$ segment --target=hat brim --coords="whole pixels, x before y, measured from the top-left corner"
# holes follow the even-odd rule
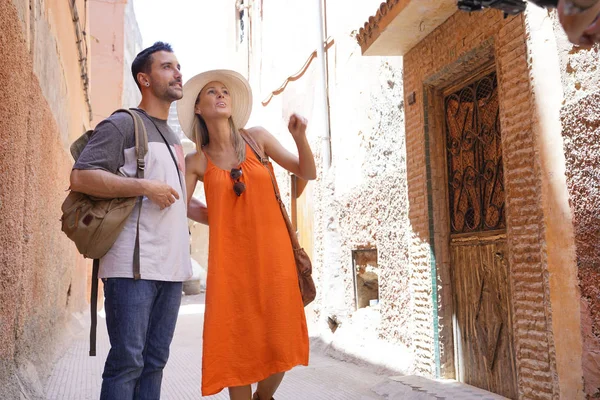
[[[231,101],[232,118],[234,123],[237,128],[244,128],[250,117],[252,106],[252,92],[248,81],[240,74],[231,70],[211,70],[199,74],[188,80],[183,88],[184,97],[177,102],[177,110],[180,126],[187,137],[194,141],[193,133],[193,129],[195,114],[195,106],[197,98],[201,90],[209,83],[215,81],[221,82],[226,86],[230,93]]]

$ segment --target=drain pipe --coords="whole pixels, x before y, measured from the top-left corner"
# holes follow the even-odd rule
[[[331,140],[330,133],[331,129],[330,120],[329,94],[328,83],[328,70],[326,50],[327,35],[326,28],[326,0],[316,0],[318,10],[319,24],[319,42],[317,48],[317,56],[320,61],[321,71],[319,81],[323,91],[323,112],[325,133],[322,139],[321,149],[323,162],[323,168],[324,172],[328,172],[331,162]]]

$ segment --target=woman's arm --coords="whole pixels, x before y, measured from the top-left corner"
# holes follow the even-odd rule
[[[186,168],[185,179],[186,185],[188,210],[187,214],[188,218],[200,223],[208,225],[208,211],[206,205],[196,198],[192,197],[198,181],[203,179],[203,175],[201,167],[202,161],[198,153],[190,153],[185,157]]]
[[[193,196],[188,204],[188,211],[187,215],[189,219],[192,219],[193,221],[208,225],[208,210],[205,204],[198,199]]]
[[[296,143],[299,156],[293,154],[283,147],[279,141],[263,127],[254,127],[247,130],[259,145],[263,148],[265,153],[279,165],[290,172],[305,180],[312,180],[316,179],[316,168],[313,154],[306,135],[307,120],[295,114],[290,119],[288,127]]]

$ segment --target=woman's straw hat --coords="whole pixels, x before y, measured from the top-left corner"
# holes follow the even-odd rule
[[[248,121],[251,113],[252,105],[252,92],[248,81],[240,74],[231,70],[211,70],[199,74],[188,80],[183,88],[184,96],[177,103],[177,109],[180,126],[187,137],[193,140],[193,129],[195,113],[194,110],[197,98],[201,90],[209,83],[215,81],[222,82],[229,90],[231,101],[232,118],[235,125],[238,129],[244,127]]]

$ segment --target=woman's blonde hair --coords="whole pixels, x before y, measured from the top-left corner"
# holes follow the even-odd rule
[[[208,129],[204,120],[200,114],[196,114],[194,118],[193,131],[193,136],[198,150],[209,144],[210,139]],[[231,142],[233,146],[239,162],[243,162],[246,157],[246,147],[245,142],[236,126],[231,116],[229,118],[229,123],[231,131]],[[195,103],[198,104],[200,97],[200,93]]]

